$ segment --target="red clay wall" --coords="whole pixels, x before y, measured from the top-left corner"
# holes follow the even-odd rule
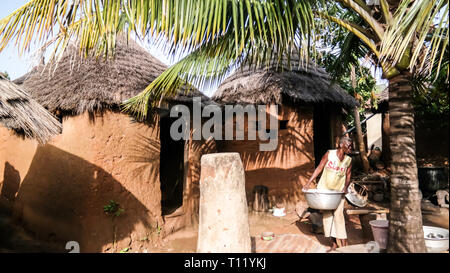
[[[342,110],[339,108],[333,108],[331,112],[331,117],[330,121],[331,123],[330,125],[332,129],[332,135],[334,147],[338,148],[340,139],[341,138],[343,134],[347,129],[344,125],[343,122]]]
[[[196,141],[192,140],[192,134],[191,138],[185,142],[185,165],[184,163],[185,178],[183,188],[183,202],[182,206],[172,213],[168,215],[163,215],[164,225],[164,235],[168,235],[188,226],[196,226],[198,222],[199,205],[200,195],[199,185],[200,181],[200,170],[201,166],[200,162],[202,155],[217,152],[216,142],[212,139],[205,141],[204,140]]]
[[[78,116],[63,118],[63,133],[44,146],[38,146],[35,141],[27,140],[14,136],[6,129],[0,128],[0,175],[2,198],[14,206],[14,216],[22,221],[24,225],[42,239],[58,242],[78,241],[82,252],[115,252],[130,246],[137,250],[159,234],[157,227],[162,225],[159,174],[159,128],[157,121],[150,126],[139,123],[131,123],[128,116],[106,110],[102,115],[93,116],[86,113]],[[117,201],[124,210],[122,214],[114,218],[105,214],[103,208],[111,200]]]
[[[217,152],[216,142],[212,139],[206,141],[195,141],[191,139],[189,142],[189,154],[188,158],[189,163],[186,187],[184,191],[184,206],[186,213],[186,225],[196,224],[198,220],[200,193],[199,183],[200,183],[201,158],[204,154],[215,153]]]
[[[220,144],[219,152],[239,152],[245,168],[246,182],[247,200],[252,201],[253,198],[252,193],[254,186],[261,185],[267,186],[269,190],[269,198],[272,204],[281,203],[289,209],[293,208],[298,201],[303,201],[304,197],[301,191],[302,187],[307,181],[314,170],[313,120],[313,109],[305,107],[294,109],[288,106],[279,107],[279,120],[288,120],[288,128],[284,130],[279,130],[278,138],[278,145],[275,151],[260,152],[259,141],[242,140],[222,141]]]

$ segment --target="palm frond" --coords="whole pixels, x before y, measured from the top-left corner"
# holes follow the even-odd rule
[[[424,1],[403,0],[394,14],[392,24],[389,24],[381,45],[381,60],[386,60],[401,68],[415,69],[418,73],[425,71],[431,75],[435,61],[439,68],[443,58],[443,52],[442,48],[446,48],[449,42],[448,27],[449,5],[448,0]]]
[[[377,38],[380,39],[384,36],[384,31],[383,27],[372,15],[370,10],[364,1],[356,0],[337,0],[352,11],[358,14],[360,18],[364,20],[370,27],[373,31]]]
[[[189,54],[172,66],[146,88],[140,95],[125,102],[124,110],[139,115],[144,118],[152,101],[153,105],[161,100],[163,96],[171,96],[183,85],[190,83],[202,89],[208,83],[221,81],[226,74],[233,67],[242,63],[254,67],[264,64],[273,59],[281,60],[284,55],[290,55],[295,49],[306,60],[309,56],[310,46],[301,47],[300,42],[312,39],[314,25],[311,1],[256,1],[252,0],[232,1],[215,0],[210,3],[199,2],[194,10],[190,0],[178,4],[168,1],[165,6],[151,5],[153,10],[161,10],[161,17],[150,20],[143,15],[139,5],[128,7],[127,14],[139,24],[131,24],[133,29],[140,35],[159,40],[162,48],[172,54]],[[172,20],[163,16],[170,13],[175,14],[183,14],[182,18]],[[148,31],[143,26],[149,24],[151,33],[141,31]],[[179,25],[168,25],[172,21],[177,21]]]
[[[365,20],[353,11],[341,8],[335,3],[328,3],[324,10],[328,12],[316,11],[317,18],[323,20],[330,22],[329,26],[323,29],[322,41],[325,51],[320,62],[327,70],[335,80],[347,76],[351,71],[351,66],[358,67],[362,58],[370,59],[374,63],[378,63],[377,54],[378,56],[377,45],[378,41],[377,36],[373,34],[370,27]],[[333,35],[328,34],[332,31]]]
[[[319,16],[330,21],[335,23],[344,28],[354,35],[356,36],[368,46],[372,51],[378,57],[379,53],[376,45],[370,34],[363,28],[359,26],[354,23],[321,13],[318,13]]]
[[[165,71],[158,77],[144,90],[139,95],[124,102],[123,110],[134,115],[139,119],[145,119],[147,113],[150,107],[158,106],[165,97],[169,98],[177,94],[181,90],[188,92],[193,88],[216,84],[222,81],[227,74],[233,69],[241,64],[254,65],[255,67],[267,61],[272,57],[274,51],[257,46],[258,54],[252,52],[248,42],[245,43],[244,53],[238,54],[235,48],[235,44],[234,33],[228,33],[220,38],[211,41],[201,46],[180,60]],[[250,40],[251,36],[249,32],[245,34]]]
[[[221,79],[232,63],[245,58],[250,64],[258,65],[275,56],[280,60],[287,52],[289,56],[295,47],[301,57],[309,58],[310,48],[314,40],[315,27],[313,13],[313,6],[322,0],[269,0],[265,1],[247,0],[168,0],[164,1],[156,0],[79,0],[75,1],[41,0],[33,0],[0,22],[0,50],[13,40],[27,50],[38,28],[39,40],[45,47],[53,43],[56,45],[52,59],[62,55],[69,42],[75,41],[84,54],[94,51],[98,55],[114,54],[116,36],[122,31],[133,32],[139,37],[146,37],[152,42],[161,43],[171,56],[178,52],[187,53],[193,52],[192,56],[186,57],[177,64],[171,67],[153,83],[145,89],[139,98],[132,99],[127,104],[137,102],[136,107],[131,108],[145,110],[143,100],[151,97],[160,98],[164,95],[174,94],[175,90],[190,80],[201,86],[207,79]],[[211,45],[219,45],[214,51]],[[208,54],[203,57],[199,54]]]
[[[339,51],[336,55],[335,59],[331,65],[331,74],[334,78],[338,78],[349,73],[349,70],[352,65],[356,67],[360,65],[359,60],[369,55],[370,50],[368,48],[357,36],[352,33],[348,33],[341,45],[339,47]]]
[[[33,41],[41,45],[44,50],[52,45],[56,45],[51,55],[50,62],[55,63],[62,55],[70,42],[78,44],[80,51],[84,51],[85,56],[92,51],[99,55],[104,55],[113,54],[117,35],[121,32],[127,30],[128,26],[125,14],[120,13],[121,7],[120,1],[81,0],[76,1],[40,0],[32,0],[0,21],[0,51],[4,49],[8,44],[14,41],[19,48],[21,54],[25,51],[30,49],[30,46]]]
[[[251,41],[268,41],[276,43],[280,47],[292,44],[294,36],[300,33],[304,37],[309,36],[314,26],[312,11],[312,7],[316,1],[307,0],[295,1],[274,0],[270,1],[240,0],[211,0],[191,1],[129,1],[124,8],[132,28],[139,36],[159,39],[165,38],[165,46],[172,53],[181,48],[186,52],[190,52],[202,45],[217,39],[229,32],[234,34],[234,43],[236,54],[240,54],[244,49],[247,37],[249,31]]]
[[[42,42],[47,39],[50,34],[58,27],[62,30],[75,19],[77,12],[73,10],[78,8],[71,5],[70,7],[68,1],[31,0],[27,3],[6,17],[0,20],[0,51],[4,49],[10,42],[15,41],[15,44],[19,46],[19,51],[22,55],[24,51],[29,49],[32,41],[35,40]]]

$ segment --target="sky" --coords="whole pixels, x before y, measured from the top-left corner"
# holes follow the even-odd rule
[[[0,72],[8,72],[11,79],[15,79],[21,76],[29,71],[33,67],[36,62],[36,52],[38,51],[39,47],[35,45],[30,50],[30,52],[27,52],[20,56],[18,48],[15,47],[13,42],[7,48],[0,53]],[[17,9],[24,5],[29,0],[0,0],[0,19],[1,19],[7,16]],[[156,57],[165,64],[169,65],[173,63],[169,58],[162,53],[162,51],[157,48],[152,48],[148,45],[143,44],[139,43],[149,51],[152,55]]]
[[[10,45],[0,53],[0,72],[7,72],[12,80],[19,77],[27,72],[30,65],[29,56],[22,56],[20,59],[17,49]],[[0,8],[0,18],[2,19],[27,2],[28,1],[22,0],[2,0]]]
[[[14,46],[14,43],[10,43],[0,54],[0,72],[7,72],[11,80],[13,80],[25,74],[38,63],[37,54],[39,47],[36,45],[32,45],[30,51],[20,55],[18,48]],[[24,5],[29,0],[0,0],[0,19],[4,18],[17,9]],[[158,48],[153,47],[149,45],[137,42],[142,46],[148,50],[151,54],[167,65],[171,65],[176,61],[169,58]],[[377,84],[382,84],[387,81],[381,79],[380,71],[375,72],[372,66],[371,71],[377,80]],[[212,96],[215,88],[203,90],[201,91],[208,96]],[[46,53],[47,59],[50,54],[50,50]]]

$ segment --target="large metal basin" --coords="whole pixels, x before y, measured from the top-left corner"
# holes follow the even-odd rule
[[[334,190],[316,189],[310,189],[302,192],[306,195],[305,196],[306,200],[310,208],[321,210],[335,210],[338,206],[344,194],[344,192]]]
[[[449,249],[449,230],[447,229],[437,227],[427,226],[423,226],[424,235],[425,239],[425,244],[427,248],[427,252],[432,253],[436,253],[445,251]]]

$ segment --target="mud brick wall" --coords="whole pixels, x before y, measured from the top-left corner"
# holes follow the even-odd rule
[[[161,197],[159,177],[159,132],[158,119],[152,124],[132,123],[129,116],[114,111],[105,111],[101,114],[85,114],[63,118],[63,132],[44,146],[38,146],[37,141],[24,139],[14,135],[4,128],[0,128],[0,187],[3,193],[1,197],[12,205],[14,217],[23,223],[26,228],[42,239],[64,243],[68,241],[78,241],[82,252],[115,252],[127,247],[142,244],[142,238],[149,238],[162,223],[161,214]],[[104,207],[112,199],[125,211],[117,217],[112,217],[105,214]]]
[[[313,119],[313,107],[307,107],[295,108],[288,106],[279,106],[279,120],[287,120],[287,128],[278,130],[278,145],[275,151],[260,151],[260,146],[261,140],[248,140],[247,136],[248,128],[247,116],[245,119],[245,140],[221,141],[218,147],[219,152],[238,152],[242,160],[245,170],[246,188],[247,200],[252,201],[253,199],[252,192],[255,185],[263,185],[269,188],[269,198],[272,205],[280,203],[288,208],[292,209],[298,201],[303,201],[304,197],[301,191],[302,187],[307,181],[314,170]]]

